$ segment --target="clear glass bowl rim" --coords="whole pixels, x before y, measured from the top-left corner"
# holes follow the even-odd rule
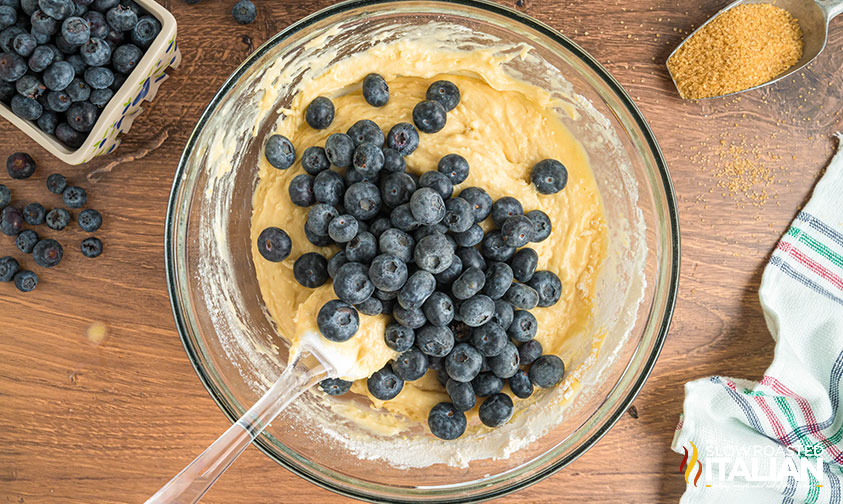
[[[474,494],[464,499],[450,497],[445,500],[425,501],[457,503],[479,502],[504,496],[534,484],[550,476],[575,460],[600,440],[615,424],[636,398],[653,369],[666,339],[674,311],[679,283],[680,263],[680,233],[675,191],[664,156],[647,121],[626,91],[604,67],[578,45],[551,27],[525,14],[487,0],[423,0],[429,4],[455,4],[483,10],[506,17],[540,33],[570,52],[594,71],[625,108],[637,125],[656,164],[666,197],[664,202],[668,216],[667,229],[672,238],[671,248],[662,252],[669,255],[671,269],[664,295],[664,311],[652,349],[628,393],[604,419],[602,426],[572,452],[561,457],[543,469],[509,486],[491,490],[487,493]],[[213,379],[202,365],[196,350],[190,341],[179,301],[174,242],[179,195],[188,160],[199,134],[224,97],[246,71],[267,52],[294,34],[331,16],[350,10],[373,5],[403,3],[407,0],[346,0],[318,11],[292,24],[269,39],[257,49],[230,75],[205,108],[187,142],[177,168],[169,199],[165,225],[165,261],[168,290],[177,330],[190,362],[204,386],[218,406],[233,424],[241,415],[221,398]],[[384,502],[381,497],[319,479],[276,456],[261,435],[252,442],[272,460],[311,483],[341,495],[369,502]],[[393,502],[406,502],[399,499]]]

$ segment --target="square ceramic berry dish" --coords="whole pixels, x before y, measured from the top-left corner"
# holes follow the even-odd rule
[[[135,117],[143,111],[142,102],[153,100],[159,87],[167,79],[166,69],[179,66],[181,57],[176,38],[177,28],[174,16],[153,0],[22,0],[0,8],[0,114],[55,156],[68,164],[79,165],[119,147],[121,134],[128,132]]]

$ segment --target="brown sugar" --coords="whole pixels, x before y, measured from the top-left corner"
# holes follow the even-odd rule
[[[798,20],[784,9],[768,4],[741,4],[718,16],[686,40],[666,62],[681,96],[686,99],[701,99],[744,90],[767,82],[780,75],[801,59],[804,44]]]

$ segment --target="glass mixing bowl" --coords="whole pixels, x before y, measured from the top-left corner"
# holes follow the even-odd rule
[[[451,445],[457,458],[481,442],[501,448],[506,457],[479,459],[454,465],[392,464],[399,451],[405,461],[442,445],[422,428],[401,435],[368,432],[325,407],[325,397],[316,392],[305,394],[254,443],[272,459],[306,479],[341,494],[372,501],[470,502],[495,497],[522,488],[554,473],[586,451],[617,421],[642,387],[664,343],[675,302],[679,265],[679,234],[675,198],[667,167],[651,130],[626,92],[591,56],[550,27],[510,9],[495,4],[476,1],[357,1],[337,4],[293,24],[260,47],[229,78],[205,110],[187,144],[175,175],[166,223],[166,260],[170,295],[177,326],[192,365],[216,402],[231,421],[237,419],[279,375],[287,356],[287,347],[263,306],[251,256],[249,227],[261,145],[302,83],[335,61],[398,38],[411,39],[434,28],[452,33],[451,50],[494,46],[523,52],[504,66],[507,72],[549,91],[562,101],[558,115],[585,147],[603,199],[609,238],[608,253],[595,286],[592,327],[563,355],[569,370],[577,370],[578,390],[542,391],[517,406],[527,412],[510,424],[481,436],[465,436]],[[331,56],[319,66],[300,64],[327,54]],[[602,340],[599,352],[594,350],[593,337]]]

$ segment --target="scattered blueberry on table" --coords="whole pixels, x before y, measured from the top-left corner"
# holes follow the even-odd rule
[[[385,345],[397,353],[394,359],[366,380],[369,394],[385,402],[399,395],[405,382],[417,380],[433,369],[451,400],[432,407],[427,422],[432,434],[445,440],[460,438],[467,426],[465,412],[477,406],[481,423],[492,428],[507,423],[514,413],[513,399],[503,391],[507,383],[513,396],[522,399],[532,396],[535,388],[555,387],[564,379],[565,365],[558,356],[546,354],[535,338],[539,324],[531,309],[556,305],[562,294],[562,282],[552,271],[537,271],[539,256],[528,244],[545,240],[553,232],[550,218],[539,209],[526,209],[517,199],[505,196],[495,201],[481,187],[458,187],[470,177],[469,161],[455,152],[446,155],[418,177],[406,172],[406,158],[424,141],[431,141],[447,125],[447,114],[460,105],[460,90],[451,81],[434,81],[412,111],[413,123],[401,122],[390,126],[388,133],[370,119],[359,119],[345,132],[325,133],[324,145],[305,146],[300,160],[290,139],[275,133],[265,142],[264,155],[269,165],[284,171],[300,161],[305,172],[293,178],[288,186],[290,199],[296,206],[308,208],[304,229],[308,240],[319,247],[334,246],[340,249],[329,258],[319,252],[306,252],[295,259],[292,273],[299,284],[314,289],[330,281],[336,298],[319,308],[316,323],[321,335],[332,342],[344,342],[356,336],[362,316],[391,315],[383,334]],[[567,183],[567,169],[555,159],[540,160],[532,167],[530,181],[540,198],[563,190]],[[257,238],[257,250],[267,261],[282,262],[292,253],[291,237],[279,227],[268,227]],[[330,128],[337,110],[329,97],[319,95],[306,108],[304,120],[314,131]],[[368,105],[381,108],[389,102],[389,88],[383,76],[373,73],[365,76],[360,91]],[[342,395],[351,388],[351,382],[330,378],[319,385],[328,395]]]

